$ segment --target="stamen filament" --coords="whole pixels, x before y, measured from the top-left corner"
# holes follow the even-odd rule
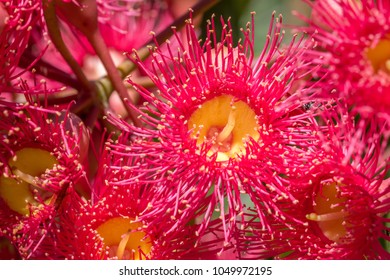
[[[341,211],[339,212],[328,213],[326,214],[321,214],[319,215],[315,213],[311,213],[306,215],[306,219],[313,221],[319,222],[336,220],[342,218],[346,217],[346,212]]]

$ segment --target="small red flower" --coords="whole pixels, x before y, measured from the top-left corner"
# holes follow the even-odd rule
[[[96,177],[97,181],[94,187],[94,196],[91,202],[83,200],[74,192],[69,192],[60,210],[57,236],[56,240],[55,255],[68,259],[179,259],[216,258],[219,249],[216,243],[222,239],[214,237],[218,231],[213,234],[209,231],[207,238],[197,243],[195,234],[197,226],[191,223],[169,235],[165,234],[171,230],[170,225],[159,222],[159,215],[153,218],[157,221],[149,224],[141,219],[142,212],[150,206],[150,202],[155,194],[154,189],[148,185],[131,183],[133,176],[133,166],[137,166],[138,162],[136,158],[123,157],[115,151],[115,147],[107,143],[105,151],[100,161],[101,167]]]
[[[198,40],[192,21],[188,20],[183,37],[175,33],[178,49],[174,49],[168,44],[168,52],[162,52],[158,46],[152,53],[153,61],[151,70],[135,56],[134,60],[158,87],[158,93],[152,93],[131,82],[146,101],[145,106],[139,111],[146,127],[136,128],[111,116],[111,121],[121,129],[132,133],[135,137],[130,145],[118,145],[117,149],[123,157],[140,158],[140,162],[132,168],[134,175],[131,181],[154,185],[154,194],[149,204],[140,217],[145,223],[165,224],[171,225],[167,235],[195,220],[199,227],[196,234],[201,237],[214,220],[220,220],[226,247],[231,243],[239,221],[245,222],[246,209],[250,206],[254,207],[263,226],[268,227],[266,213],[270,212],[282,219],[286,219],[284,213],[276,206],[275,201],[281,199],[296,203],[296,201],[283,184],[283,177],[305,162],[305,153],[310,145],[311,127],[317,125],[311,113],[303,109],[303,103],[312,101],[307,95],[312,89],[303,88],[300,79],[308,74],[310,62],[306,60],[306,49],[313,47],[311,42],[292,42],[285,50],[280,47],[283,35],[279,21],[273,18],[264,50],[256,61],[253,52],[254,36],[250,26],[244,33],[245,40],[236,46],[232,37],[230,23],[222,21],[223,29],[221,39],[217,40],[213,20],[209,23],[206,41],[202,42]]]
[[[324,66],[328,73],[327,78],[322,80],[325,95],[329,98],[342,98],[351,106],[356,108],[361,113],[365,112],[377,114],[388,113],[390,108],[390,6],[388,1],[384,0],[353,1],[349,0],[320,0],[312,2],[307,1],[314,11],[311,19],[303,18],[310,26],[301,28],[314,36],[318,42],[318,49],[313,53],[313,57],[324,56]]]
[[[172,17],[167,9],[166,4],[160,1],[62,1],[8,1],[2,0],[0,16],[7,23],[0,27],[1,34],[0,41],[0,50],[5,54],[2,58],[0,77],[0,84],[2,93],[13,94],[23,92],[23,83],[27,83],[30,89],[38,86],[45,81],[51,94],[64,91],[64,85],[79,90],[82,86],[75,76],[71,68],[62,56],[63,49],[59,52],[54,43],[54,38],[49,37],[48,26],[56,25],[52,22],[44,22],[49,19],[44,17],[48,3],[53,3],[56,8],[52,20],[59,23],[60,34],[54,36],[62,38],[67,49],[89,79],[95,79],[106,74],[101,63],[96,57],[95,51],[85,34],[73,26],[69,25],[69,21],[81,20],[74,16],[75,8],[87,5],[97,7],[97,15],[88,19],[95,22],[104,41],[108,47],[117,64],[125,60],[124,51],[130,51],[134,48],[140,48],[149,40],[151,31],[159,32],[172,22]],[[62,5],[70,5],[70,19],[61,12]],[[136,32],[141,28],[147,32]],[[22,78],[22,83],[18,78]]]
[[[121,62],[126,59],[122,52],[130,52],[131,50],[140,48],[150,40],[150,32],[158,32],[162,30],[173,21],[164,4],[160,1],[142,1],[138,0],[132,1],[105,1],[101,0],[96,2],[97,13],[96,18],[91,16],[87,17],[89,25],[95,25],[89,22],[95,21],[104,41],[117,63]],[[86,75],[95,78],[90,72],[98,70],[94,68],[102,67],[101,63],[99,64],[95,51],[86,37],[83,33],[72,25],[71,23],[81,21],[73,16],[74,10],[78,6],[74,5],[57,11],[60,20],[62,24],[61,27],[62,36],[69,50],[80,66],[85,68]],[[58,52],[55,47],[51,45],[43,57],[44,60],[51,64],[55,61],[55,66],[66,72],[70,72],[69,67]],[[35,38],[39,47],[42,49],[47,46],[47,41],[43,40],[42,34],[39,33]],[[92,5],[94,1],[83,1],[88,5]],[[100,76],[105,75],[105,71],[101,71]],[[93,67],[90,66],[91,61],[93,61]],[[144,32],[138,32],[141,28]]]
[[[61,204],[64,193],[67,188],[74,188],[85,172],[81,163],[85,156],[81,151],[88,136],[83,125],[67,112],[52,111],[35,105],[25,104],[13,104],[0,101],[0,186],[0,235],[8,237],[15,245],[23,258],[32,258],[40,254],[40,246],[47,236],[47,228],[54,223],[57,208]]]
[[[297,205],[286,204],[279,206],[303,222],[299,224],[292,223],[288,225],[274,222],[272,235],[263,231],[255,216],[240,238],[239,250],[244,258],[246,253],[252,258],[303,259],[390,259],[390,254],[383,245],[389,238],[390,187],[388,178],[389,166],[388,159],[384,159],[382,145],[388,141],[383,139],[383,129],[374,118],[368,123],[361,121],[357,126],[348,128],[344,125],[345,119],[337,121],[340,128],[330,126],[329,134],[322,140],[323,151],[320,156],[315,156],[312,161],[307,163],[308,175],[298,178],[291,178],[289,188],[299,202]]]
[[[34,27],[40,22],[42,17],[37,11],[39,11],[42,5],[40,0],[1,0],[0,5],[0,51],[1,55],[0,62],[0,86],[3,87],[16,78],[24,72],[17,68],[22,55],[28,46],[31,33]]]

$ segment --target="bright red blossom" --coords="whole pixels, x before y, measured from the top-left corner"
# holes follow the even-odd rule
[[[313,35],[318,42],[318,49],[313,53],[313,57],[324,56],[324,65],[328,73],[327,78],[322,80],[324,90],[322,93],[329,98],[341,98],[347,101],[349,105],[354,107],[361,113],[388,113],[390,109],[390,5],[387,0],[369,0],[363,1],[341,0],[318,0],[313,2],[306,1],[312,8],[313,14],[311,19],[303,18],[310,26],[299,28]]]
[[[131,145],[117,145],[123,156],[142,159],[133,169],[134,173],[133,182],[138,183],[154,184],[155,194],[146,209],[142,212],[141,219],[146,223],[165,223],[171,226],[167,234],[171,234],[193,220],[200,225],[197,234],[200,238],[214,220],[221,219],[225,246],[229,247],[236,230],[238,221],[245,223],[245,213],[250,206],[254,208],[263,226],[267,227],[265,216],[268,211],[281,219],[287,218],[274,202],[280,199],[295,203],[294,197],[287,191],[283,182],[283,175],[297,169],[305,160],[305,153],[310,145],[312,126],[317,126],[311,114],[303,109],[303,104],[309,101],[306,94],[312,89],[306,89],[297,81],[306,74],[310,62],[305,60],[305,50],[312,47],[312,42],[292,42],[285,50],[280,47],[283,37],[279,21],[272,20],[267,41],[261,56],[255,61],[253,51],[253,35],[250,25],[244,33],[244,42],[234,46],[229,22],[222,21],[223,29],[221,39],[217,39],[214,29],[214,19],[210,23],[205,43],[198,41],[192,22],[187,21],[184,38],[174,33],[179,47],[176,51],[168,45],[168,53],[163,53],[158,47],[153,52],[153,70],[149,70],[137,57],[133,59],[157,86],[158,92],[154,94],[132,83],[146,100],[145,107],[139,110],[146,127],[139,128],[133,127],[111,116],[111,121],[123,130],[132,132],[135,137]],[[157,216],[160,220],[153,220]]]
[[[86,201],[82,199],[74,192],[69,192],[60,210],[59,219],[59,228],[57,232],[57,245],[54,249],[57,256],[61,258],[72,259],[193,259],[201,258],[208,259],[217,257],[218,244],[222,239],[216,237],[218,230],[195,246],[196,238],[195,234],[197,226],[191,222],[175,234],[165,235],[170,229],[170,225],[159,222],[159,215],[153,218],[157,221],[149,224],[144,222],[141,217],[142,213],[152,199],[156,191],[147,184],[137,184],[131,183],[133,172],[131,166],[136,166],[139,161],[135,158],[128,158],[116,153],[115,148],[112,144],[107,143],[106,149],[101,159],[101,167],[98,172],[92,201]]]
[[[79,27],[86,23],[90,29],[94,24],[98,28],[103,40],[115,58],[115,63],[118,64],[124,60],[123,52],[142,47],[149,40],[151,31],[159,32],[173,21],[164,1],[62,1],[29,1],[25,3],[2,0],[4,4],[0,16],[4,17],[5,25],[0,27],[1,35],[0,47],[5,54],[0,75],[2,92],[23,92],[23,86],[17,78],[21,77],[32,88],[45,81],[51,93],[63,91],[65,86],[78,90],[82,88],[71,68],[63,57],[64,50],[59,50],[54,42],[56,38],[51,38],[48,26],[54,26],[58,23],[59,33],[54,37],[60,37],[64,42],[66,48],[88,78],[94,79],[106,75],[102,65],[96,66],[100,62],[90,41],[81,31]],[[46,22],[44,15],[49,3],[54,3],[55,10],[54,21]],[[84,13],[81,7],[88,11],[96,8],[96,14],[89,14],[83,18]],[[79,6],[80,10],[77,17],[73,16]],[[141,28],[149,32],[136,33]],[[75,22],[79,22],[77,27],[71,25]],[[96,64],[92,68],[90,64]]]
[[[42,4],[40,0],[1,0],[0,5],[0,51],[1,55],[0,64],[0,85],[2,88],[22,74],[22,72],[17,67],[23,53],[28,45],[30,36],[34,26],[41,22],[42,15],[38,12],[40,9]]]
[[[310,172],[307,176],[291,179],[289,188],[300,202],[296,205],[287,204],[279,206],[302,221],[301,225],[292,223],[287,226],[277,222],[273,224],[273,231],[271,235],[261,230],[261,226],[254,216],[250,226],[243,233],[239,247],[241,251],[249,253],[257,258],[304,259],[389,259],[390,256],[381,243],[385,240],[389,241],[388,230],[389,219],[386,214],[390,209],[390,185],[386,174],[389,170],[388,160],[383,157],[382,141],[383,129],[379,127],[377,122],[372,118],[369,125],[361,121],[358,126],[348,128],[342,122],[337,124],[342,128],[330,127],[329,134],[323,138],[322,145],[324,150],[309,163],[307,167]]]
[[[89,21],[96,20],[97,26],[108,48],[118,56],[121,56],[123,52],[128,52],[135,48],[137,49],[143,46],[150,38],[150,31],[158,32],[164,29],[173,20],[168,11],[163,1],[137,1],[96,1],[96,7],[97,18],[93,17],[86,17]],[[59,11],[60,19],[70,25],[63,28],[65,42],[80,65],[84,65],[89,56],[96,56],[95,52],[85,35],[71,24],[80,21],[71,17],[74,6],[66,7],[64,9],[65,14],[61,16],[61,11]],[[53,61],[52,54],[43,57],[49,62]],[[136,37],[135,35],[140,28],[149,32],[147,32],[138,33]],[[89,1],[92,2],[85,5],[91,5],[94,1]]]
[[[0,154],[0,214],[0,234],[9,238],[15,245],[23,258],[33,258],[45,251],[45,243],[50,243],[51,237],[47,235],[47,230],[54,222],[57,207],[62,203],[62,197],[67,188],[78,188],[77,184],[85,174],[82,163],[86,155],[80,151],[85,148],[85,141],[88,137],[84,127],[75,117],[67,113],[48,110],[41,107],[27,104],[22,105],[0,102],[0,129],[1,133]]]

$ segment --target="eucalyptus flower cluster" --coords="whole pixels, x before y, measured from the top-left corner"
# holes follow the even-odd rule
[[[286,29],[281,15],[271,14],[268,32],[261,52],[257,53],[254,27],[255,11],[251,15],[251,21],[241,29],[241,38],[235,38],[230,17],[202,19],[203,13],[218,1],[180,1],[28,0],[0,0],[0,193],[0,257],[6,259],[327,259],[390,259],[389,117],[390,113],[390,2],[386,0],[302,0],[312,9],[309,16],[298,14],[304,23],[295,27],[291,41],[284,40]],[[200,22],[206,21],[205,35],[200,39]]]

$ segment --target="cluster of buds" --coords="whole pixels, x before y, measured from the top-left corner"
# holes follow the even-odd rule
[[[4,259],[360,259],[390,259],[390,184],[389,145],[390,125],[390,4],[389,0],[303,0],[312,10],[311,16],[297,15],[306,23],[297,27],[291,42],[285,42],[282,16],[270,15],[270,24],[261,53],[255,53],[254,12],[250,21],[241,31],[241,39],[234,38],[230,20],[212,18],[207,21],[204,38],[199,40],[199,25],[203,12],[219,1],[131,0],[120,1],[90,0],[1,0],[0,5],[0,182],[0,257]]]

